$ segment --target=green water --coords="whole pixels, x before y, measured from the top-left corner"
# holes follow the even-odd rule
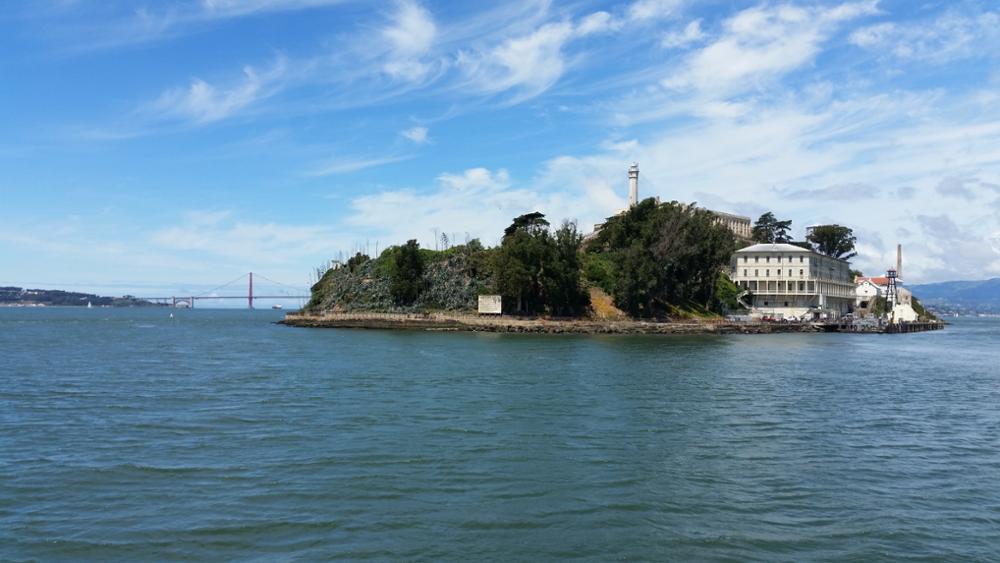
[[[273,325],[274,311],[176,311],[172,320],[167,310],[0,309],[0,561],[240,560],[641,560],[799,561],[1000,560],[1000,322],[962,319],[945,331],[907,335],[794,334],[699,337],[550,336],[297,329]]]

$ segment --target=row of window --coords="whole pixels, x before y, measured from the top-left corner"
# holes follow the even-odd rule
[[[760,263],[760,256],[754,256],[754,263]],[[771,262],[771,257],[766,255],[765,260],[766,264]],[[804,256],[799,256],[799,263],[804,263]],[[788,262],[791,263],[793,262],[793,256],[788,256]],[[776,262],[781,263],[781,256],[776,257]],[[746,263],[748,262],[748,256],[744,256],[743,262]]]
[[[789,268],[787,276],[792,278],[793,274],[793,270]],[[743,277],[748,277],[748,269],[743,269]],[[759,278],[759,269],[754,269],[754,276]],[[765,269],[765,277],[769,277],[771,270],[769,269]],[[776,276],[780,276],[782,270],[778,269],[774,271]],[[799,269],[799,275],[800,277],[804,276],[804,269]]]

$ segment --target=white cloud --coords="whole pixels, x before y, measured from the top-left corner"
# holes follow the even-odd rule
[[[1000,194],[1000,185],[982,181],[978,178],[971,174],[964,174],[962,175],[943,177],[936,187],[936,191],[941,195],[949,197],[958,197],[971,201],[977,199],[982,196]]]
[[[262,73],[249,66],[244,67],[242,80],[227,87],[218,87],[198,78],[193,79],[187,87],[168,90],[152,103],[143,108],[143,113],[152,114],[154,118],[188,120],[199,123],[209,123],[227,118],[247,108],[259,100],[272,96],[281,89],[281,81],[286,73],[286,62],[284,58],[280,58],[268,69]]]
[[[860,28],[851,33],[849,40],[851,43],[862,47],[870,47],[884,43],[890,37],[894,35],[897,31],[896,24],[889,22],[872,25]]]
[[[201,0],[202,9],[194,13],[191,17],[212,18],[228,18],[245,16],[256,13],[278,11],[288,11],[327,6],[341,3],[345,0]]]
[[[549,88],[562,76],[566,65],[562,51],[564,45],[573,35],[573,26],[568,23],[549,23],[529,34],[507,40],[487,53],[460,53],[457,62],[477,89],[489,93],[497,93],[512,90],[516,90],[515,101],[522,101],[540,94]]]
[[[306,172],[307,176],[316,177],[350,173],[362,170],[402,161],[412,158],[412,156],[406,155],[389,155],[391,156],[373,157],[356,157],[338,158],[326,161],[310,171]]]
[[[874,49],[881,53],[888,53],[902,60],[920,60],[939,64],[963,58],[978,57],[996,57],[1000,49],[1000,13],[992,11],[970,14],[964,14],[957,11],[949,11],[930,20],[903,24],[885,22],[857,29],[849,37],[850,42],[860,47]]]
[[[839,23],[859,16],[876,12],[875,1],[849,3],[823,8],[807,8],[786,4],[774,6],[764,5],[742,11],[723,22],[723,32],[721,36],[686,59],[680,70],[663,81],[663,85],[670,89],[679,90],[693,89],[717,97],[733,95],[758,87],[764,82],[777,78],[812,61],[819,52],[822,44],[832,35]]]
[[[124,7],[117,13],[113,6],[105,12],[89,10],[100,15],[100,21],[91,25],[76,27],[71,35],[62,39],[60,48],[72,51],[88,51],[116,48],[164,40],[203,30],[215,22],[264,14],[318,8],[341,4],[346,0],[202,0],[196,1],[169,3],[152,3],[153,9],[145,6],[133,7],[131,2],[119,3]],[[74,11],[85,13],[86,3],[81,2],[73,5],[66,5],[57,13],[60,18]]]
[[[438,176],[436,186],[428,190],[404,189],[385,191],[377,194],[361,196],[352,201],[353,211],[346,224],[370,237],[394,244],[416,237],[424,246],[433,246],[435,229],[461,241],[465,234],[489,244],[496,244],[513,218],[527,212],[542,211],[554,225],[565,219],[594,220],[593,208],[609,203],[617,208],[624,204],[601,181],[587,180],[587,167],[572,159],[558,159],[547,164],[541,176],[528,185],[518,186],[505,170],[492,171],[485,168],[472,168],[459,173],[445,173]],[[589,230],[589,224],[581,223],[581,229]],[[595,217],[604,217],[601,210]],[[566,183],[571,176],[573,183]],[[567,185],[575,186],[567,191]]]
[[[417,144],[423,144],[429,142],[428,133],[428,128],[420,126],[416,126],[405,130],[400,133],[403,137]]]
[[[386,61],[382,65],[383,71],[394,78],[407,81],[415,81],[423,79],[429,71],[429,65],[421,60],[431,49],[437,32],[436,25],[429,12],[413,0],[400,0],[397,4],[397,10],[391,18],[391,24],[381,30],[381,36],[390,46]]]
[[[705,36],[701,29],[701,20],[697,19],[687,24],[682,31],[671,32],[665,35],[661,42],[661,46],[668,48],[680,48],[685,47],[704,38]]]
[[[576,27],[575,32],[578,36],[585,36],[593,34],[616,30],[621,27],[621,22],[613,18],[608,12],[603,11],[599,11],[583,17]]]
[[[627,8],[627,16],[629,20],[640,21],[654,20],[674,16],[682,5],[684,4],[684,0],[636,0]]]
[[[160,229],[153,232],[150,237],[151,242],[161,249],[172,251],[202,252],[226,259],[252,264],[279,264],[293,261],[297,258],[330,255],[344,239],[328,226],[246,222],[232,219],[229,215],[207,222],[198,220],[199,213],[195,213],[179,225]]]

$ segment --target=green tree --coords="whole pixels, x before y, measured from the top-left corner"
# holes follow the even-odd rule
[[[557,315],[575,315],[581,313],[589,303],[589,293],[585,291],[581,284],[580,275],[581,270],[580,249],[582,238],[575,223],[565,220],[561,227],[548,239],[551,249],[546,254],[547,259],[542,268],[542,284],[545,303],[550,312]]]
[[[816,252],[839,259],[847,260],[857,255],[855,248],[856,239],[851,228],[835,224],[829,225],[820,225],[811,228],[806,238]]]
[[[590,247],[592,251],[607,256],[613,264],[612,295],[618,307],[635,317],[660,317],[676,307],[701,307],[719,310],[719,304],[715,294],[719,271],[728,264],[736,245],[733,234],[726,228],[717,224],[713,215],[708,211],[675,202],[660,204],[648,198],[625,213],[610,219]]]
[[[506,230],[500,246],[494,255],[493,266],[495,284],[498,291],[504,298],[506,309],[532,314],[540,312],[544,309],[544,299],[542,291],[542,268],[550,259],[553,247],[548,230],[549,224],[542,213],[534,212],[517,217]]]
[[[789,232],[792,222],[791,220],[779,221],[772,212],[766,212],[758,218],[753,227],[752,232],[752,237],[755,242],[760,243],[788,243],[791,239]]]
[[[355,256],[354,256],[347,260],[346,266],[350,272],[354,272],[357,268],[359,266],[370,260],[369,256],[358,251]]]
[[[392,266],[390,270],[390,293],[394,301],[400,305],[409,305],[415,302],[423,288],[424,260],[420,252],[419,245],[416,240],[411,239],[392,254]]]
[[[718,301],[722,309],[722,312],[727,313],[745,309],[742,303],[739,302],[739,296],[743,293],[743,289],[732,281],[726,273],[720,272],[717,279],[715,293]]]

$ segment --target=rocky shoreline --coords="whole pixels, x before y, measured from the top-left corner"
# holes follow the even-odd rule
[[[349,313],[304,314],[290,313],[278,323],[293,327],[314,328],[340,328],[513,333],[562,334],[753,334],[803,332],[817,332],[817,328],[810,324],[802,323],[744,323],[710,320],[661,322],[628,320],[604,321],[581,319],[526,318],[502,316],[498,317],[442,313],[413,314],[353,312]]]

